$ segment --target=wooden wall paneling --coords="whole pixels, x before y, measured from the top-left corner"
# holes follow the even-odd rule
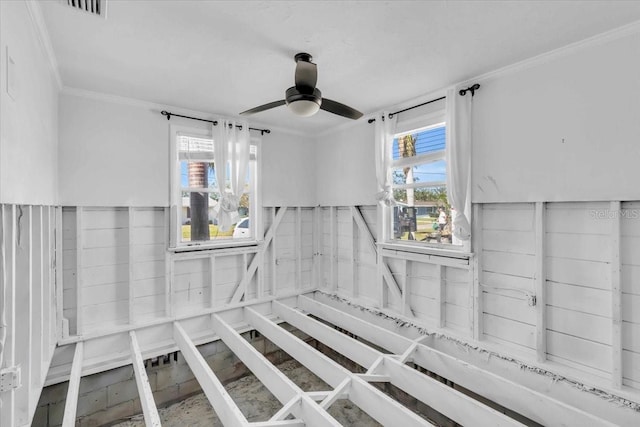
[[[15,222],[16,205],[2,205],[2,275],[3,303],[2,307],[5,324],[4,339],[4,345],[1,356],[0,369],[10,368],[16,365],[16,295],[15,252],[16,231]],[[3,406],[0,412],[0,425],[15,426],[15,393],[14,388],[0,393]]]
[[[617,389],[621,389],[624,374],[623,370],[622,353],[623,349],[622,340],[622,329],[623,315],[621,277],[621,219],[622,207],[620,201],[612,201],[610,204],[610,212],[614,213],[612,220],[611,235],[611,312],[612,316],[611,320],[612,324],[611,363],[612,368],[611,372],[612,386]]]
[[[210,308],[215,308],[216,290],[216,257],[214,253],[209,256],[209,269],[210,275],[209,279],[210,293],[210,297],[209,304]]]
[[[330,288],[333,293],[337,292],[338,288],[338,240],[337,209],[331,205],[330,210],[330,243],[331,253],[330,258],[331,262],[330,267]]]
[[[56,335],[58,340],[67,338],[68,334],[64,327],[64,298],[63,300],[64,291],[63,274],[67,267],[63,250],[63,240],[64,236],[63,221],[63,208],[58,206],[55,210],[55,227],[56,231],[55,238],[55,264],[56,268],[55,275],[56,320]]]
[[[134,289],[135,285],[134,276],[134,267],[135,263],[134,254],[134,239],[135,209],[129,206],[128,211],[127,241],[128,259],[128,281],[127,279],[128,286],[128,324],[136,324],[135,302],[134,304],[135,298]]]
[[[273,210],[274,216],[271,225],[265,236],[263,244],[263,248],[268,247],[271,243],[272,251],[272,261],[273,272],[272,295],[275,295],[277,291],[276,284],[276,280],[277,278],[275,266],[277,265],[276,240],[275,241],[278,228],[287,212],[287,207],[281,207],[276,214]],[[243,276],[236,289],[231,300],[232,303],[238,303],[246,291],[248,283],[254,276],[260,264],[260,257],[256,256],[252,259],[251,263],[247,265],[246,260],[246,252],[245,252]]]
[[[82,335],[84,331],[83,318],[82,313],[83,301],[82,297],[83,285],[83,242],[82,238],[83,234],[83,219],[84,211],[83,207],[79,206],[76,209],[76,335]]]
[[[352,210],[350,215],[351,247],[351,279],[352,283],[351,288],[351,295],[354,299],[358,299],[360,295],[358,283],[358,266],[359,262],[358,245],[359,235],[358,230],[358,226],[354,217],[353,216],[353,212]]]
[[[271,244],[267,245],[265,241],[265,246],[270,246],[271,250],[270,267],[271,265],[271,295],[275,296],[277,292],[277,263],[276,242],[277,240],[274,229],[274,233],[272,233]],[[276,207],[271,208],[271,224],[270,231],[275,223],[277,215],[276,212]]]
[[[535,225],[536,257],[535,292],[536,302],[535,300],[536,314],[536,355],[538,362],[545,362],[547,355],[546,341],[547,327],[546,302],[546,271],[545,266],[546,262],[545,245],[544,239],[546,235],[545,224],[546,224],[545,217],[546,206],[544,202],[537,202],[535,205]]]
[[[473,266],[473,328],[473,338],[477,341],[482,340],[482,333],[483,293],[481,285],[483,281],[482,270],[483,262],[482,229],[484,221],[483,210],[483,205],[479,204],[473,204],[472,236]]]
[[[30,370],[31,374],[30,395],[30,404],[29,413],[33,413],[38,402],[41,387],[43,380],[42,374],[43,356],[45,352],[44,337],[44,315],[43,252],[43,236],[44,232],[42,215],[43,211],[43,206],[30,206],[30,221],[31,225],[30,242],[30,272],[32,309],[31,324],[31,344],[30,355],[31,363]]]
[[[322,287],[322,277],[323,265],[322,254],[323,250],[322,217],[322,211],[320,206],[313,207],[313,251],[312,266],[311,287],[318,289]]]
[[[33,284],[32,267],[32,206],[20,205],[16,207],[17,213],[15,220],[16,231],[15,250],[15,275],[16,279],[15,298],[15,362],[21,366],[21,380],[22,386],[15,390],[15,418],[17,425],[22,425],[28,422],[31,397],[30,398],[32,367],[33,317],[34,317],[32,288]]]
[[[302,208],[298,206],[296,209],[295,222],[294,236],[295,240],[294,242],[295,248],[295,279],[294,288],[299,290],[302,286]]]

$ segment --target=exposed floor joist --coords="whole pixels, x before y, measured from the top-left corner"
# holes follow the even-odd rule
[[[249,422],[200,353],[180,322],[173,322],[173,334],[175,342],[224,426],[286,427],[301,426],[340,426],[339,422],[326,411],[339,399],[348,399],[383,425],[422,426],[432,424],[369,383],[389,383],[459,424],[469,425],[518,426],[520,422],[406,365],[411,362],[506,408],[543,425],[615,425],[593,415],[428,346],[429,337],[423,336],[411,339],[342,310],[301,294],[297,299],[274,300],[268,305],[236,307],[235,311],[224,313],[211,313],[211,329],[284,406],[267,421]],[[256,330],[328,384],[332,389],[325,391],[304,392],[237,332],[233,325]],[[146,426],[161,426],[135,331],[129,332],[132,361]],[[63,426],[75,426],[77,402],[83,364],[84,342],[78,342],[75,349],[64,417]],[[363,374],[353,373],[272,320],[275,316],[368,370]],[[360,338],[392,353],[388,354],[359,340]],[[359,338],[348,335],[328,325],[324,321]]]
[[[305,296],[299,296],[298,307],[313,315],[323,319],[395,354],[411,353],[409,359],[419,366],[450,380],[461,386],[543,425],[591,425],[614,426],[614,424],[502,377],[467,363],[447,354],[388,330]]]
[[[366,412],[377,421],[384,425],[421,426],[433,425],[382,392],[310,346],[302,340],[286,331],[278,325],[256,311],[247,307],[245,311],[245,319],[257,330],[271,341],[298,361],[331,386],[335,388],[342,387],[344,379],[350,379],[348,390],[349,400]]]
[[[226,390],[197,349],[183,328],[176,322],[174,325],[174,339],[191,370],[224,426],[234,427],[239,426],[246,426],[248,423],[245,417]]]
[[[223,341],[234,353],[283,405],[287,405],[293,401],[297,402],[290,406],[290,412],[309,425],[320,426],[340,426],[340,423],[325,411],[314,401],[310,398],[294,383],[272,364],[219,316],[213,314],[212,319],[213,328]]]
[[[79,341],[76,345],[67,393],[62,426],[65,427],[73,427],[76,423],[76,414],[81,376],[84,354],[83,356],[84,343]]]
[[[131,330],[130,335],[130,347],[135,377],[146,426],[149,427],[157,427],[161,426],[159,415],[155,403],[144,364],[140,349],[135,332]]]
[[[420,373],[400,362],[393,355],[386,355],[290,307],[278,302],[273,302],[274,313],[290,324],[364,367],[373,369],[365,375],[358,375],[361,379],[368,381],[383,382],[387,381],[451,419],[462,425],[469,425],[518,426],[522,424],[438,381]]]

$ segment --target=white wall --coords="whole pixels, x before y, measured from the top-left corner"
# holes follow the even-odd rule
[[[1,1],[0,6],[0,135],[0,200],[4,203],[52,205],[57,202],[57,181],[58,107],[58,86],[32,17],[29,7],[26,2],[9,2]],[[7,69],[8,55],[12,58],[15,65],[13,75],[14,86],[13,97],[9,96],[7,84]]]
[[[640,198],[638,158],[640,154],[640,119],[640,33],[614,40],[604,41],[555,58],[538,65],[499,75],[482,82],[482,88],[474,98],[473,202],[612,200],[636,200]]]
[[[348,127],[319,137],[315,145],[317,201],[319,205],[327,206],[354,205],[370,205],[376,203],[377,184],[375,172],[374,149],[374,124],[368,124],[366,120],[362,119],[356,124]]]
[[[273,129],[271,134],[263,136],[262,151],[262,180],[263,206],[316,206],[316,173],[317,163],[314,157],[316,141],[309,137],[288,134]]]
[[[60,194],[61,204],[67,206],[169,206],[169,123],[192,127],[210,126],[200,122],[172,117],[170,122],[160,114],[162,107],[131,100],[84,94],[74,91],[67,91],[60,96]],[[313,146],[310,139],[273,130],[271,134],[262,136],[262,178],[263,202],[267,205],[315,205],[314,170],[312,158]],[[199,117],[207,117],[203,114],[192,113]]]

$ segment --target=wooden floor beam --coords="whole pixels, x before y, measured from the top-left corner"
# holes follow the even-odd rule
[[[367,376],[357,375],[364,381],[389,382],[444,415],[462,425],[521,426],[522,424],[438,381],[419,372],[389,356],[385,356],[382,363],[378,363],[379,358],[384,356],[383,353],[370,347],[365,344],[294,309],[276,301],[273,305],[275,314],[293,326],[335,350],[341,354],[365,367],[377,364],[378,368]]]
[[[414,363],[488,399],[543,425],[592,425],[615,426],[609,422],[533,390],[425,345],[368,322],[359,318],[305,296],[299,296],[298,307],[322,319],[330,319],[331,323],[344,329],[372,343],[397,354],[403,353],[416,343],[416,348],[412,352],[410,358]]]
[[[132,361],[136,382],[145,421],[146,427],[160,427],[161,423],[150,385],[137,339],[136,335],[134,331],[130,331],[130,348]]]
[[[191,370],[198,381],[203,391],[209,400],[222,424],[226,427],[246,426],[248,423],[245,417],[235,403],[222,384],[216,376],[179,323],[175,321],[173,334],[175,341]]]
[[[302,340],[282,328],[267,318],[251,308],[245,308],[245,319],[262,334],[334,388],[340,387],[345,379],[350,379],[349,392],[349,399],[377,421],[384,425],[419,426],[430,426],[431,424],[382,392],[310,346]]]
[[[321,409],[319,405],[310,398],[294,383],[272,364],[218,315],[212,315],[212,321],[213,327],[216,333],[230,349],[269,390],[284,406],[296,398],[300,398],[300,404],[291,406],[291,413],[309,425],[318,426],[340,426],[340,423],[325,411]]]
[[[83,342],[78,342],[75,349],[67,393],[65,405],[62,427],[74,427],[76,424],[76,415],[81,377],[82,367],[84,357],[83,352]]]

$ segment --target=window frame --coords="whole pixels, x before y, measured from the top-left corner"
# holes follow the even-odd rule
[[[396,239],[394,235],[394,207],[384,206],[382,214],[383,226],[382,230],[383,240],[380,246],[390,249],[397,249],[403,251],[459,257],[467,257],[469,253],[469,246],[466,241],[459,245],[451,243],[426,242]],[[447,125],[444,108],[421,116],[414,117],[409,120],[398,122],[394,139],[407,135],[415,134],[428,129]],[[404,167],[410,167],[435,161],[446,160],[446,153],[447,147],[446,142],[444,150],[433,153],[423,154],[409,158],[391,159],[387,173],[392,174],[394,170],[400,169]],[[424,185],[424,182],[415,182],[411,184],[391,184],[392,190],[412,188],[435,188],[441,186],[446,187],[446,178],[444,182],[435,182],[431,185]],[[446,174],[450,173],[446,168]]]
[[[169,188],[170,206],[169,243],[168,250],[174,252],[184,252],[204,250],[256,246],[263,238],[263,231],[261,227],[261,175],[261,139],[253,136],[250,140],[250,145],[255,147],[255,153],[256,159],[249,161],[250,180],[249,185],[251,198],[248,217],[252,219],[249,226],[251,238],[234,239],[231,237],[226,239],[190,242],[182,242],[181,218],[179,210],[182,206],[182,193],[184,189],[181,186],[179,146],[179,136],[213,139],[211,128],[170,124],[169,178]]]

